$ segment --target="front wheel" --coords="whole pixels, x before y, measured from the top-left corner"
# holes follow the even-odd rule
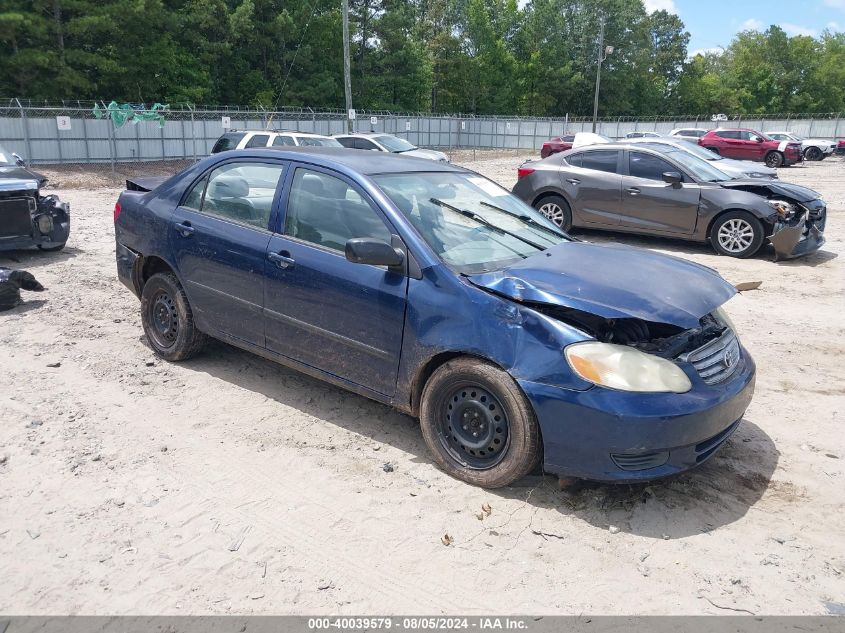
[[[755,217],[745,211],[734,211],[726,213],[718,218],[711,227],[710,240],[713,247],[718,253],[738,258],[748,258],[758,251],[764,241],[764,232],[762,223]]]
[[[511,376],[499,368],[476,359],[463,357],[449,361],[436,370],[426,384],[422,396],[420,418],[423,437],[437,465],[448,474],[465,482],[485,488],[495,488],[508,485],[530,473],[539,463],[541,452],[539,428],[531,406]]]
[[[571,209],[568,203],[563,197],[555,195],[550,195],[542,198],[535,203],[535,208],[543,215],[553,223],[564,231],[569,231],[572,227],[572,214]]]
[[[805,151],[804,156],[806,160],[811,161],[818,161],[822,160],[823,156],[822,151],[818,147],[812,146]]]
[[[143,329],[151,346],[157,355],[169,361],[178,361],[185,360],[195,355],[205,342],[206,338],[194,325],[193,314],[186,295],[175,275],[171,273],[158,273],[151,276],[144,285],[141,297],[141,313]]]
[[[67,243],[62,243],[57,245],[49,246],[38,245],[39,250],[46,252],[56,252],[60,251],[64,249]]]
[[[776,168],[780,167],[783,163],[784,159],[783,155],[777,151],[770,151],[765,157],[765,163],[767,167],[772,168]]]

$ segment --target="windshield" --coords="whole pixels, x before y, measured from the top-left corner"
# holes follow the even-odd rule
[[[325,137],[299,137],[299,142],[301,146],[316,146],[339,147],[344,147],[336,139]]]
[[[681,165],[699,181],[716,182],[731,180],[732,177],[718,169],[705,160],[694,154],[689,152],[686,148],[682,149],[677,146],[654,143],[652,144],[644,144],[670,157]],[[702,150],[706,152],[710,150]]]
[[[405,140],[398,137],[387,135],[375,137],[374,140],[383,146],[390,152],[399,153],[417,149],[417,147]]]
[[[471,173],[417,173],[376,174],[373,179],[376,183],[415,227],[421,236],[444,262],[459,273],[471,274],[500,269],[570,239],[543,216],[501,187],[481,176]]]

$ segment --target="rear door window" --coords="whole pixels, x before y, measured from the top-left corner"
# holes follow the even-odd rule
[[[238,145],[245,135],[244,133],[226,133],[217,140],[212,148],[211,153],[218,153],[224,151],[236,149]]]
[[[199,209],[202,213],[267,230],[277,187],[284,169],[282,164],[264,163],[236,162],[222,165],[211,172],[208,177],[204,195]],[[196,189],[207,179],[203,178],[194,188],[186,199],[184,206],[188,206],[189,198],[194,205]]]
[[[277,136],[273,141],[272,146],[276,147],[281,146],[295,146],[294,139],[290,136]]]
[[[256,134],[251,137],[246,143],[245,148],[266,147],[270,138],[269,135],[260,134]]]
[[[379,148],[372,142],[366,139],[362,138],[355,138],[355,148],[365,150],[378,150]]]
[[[741,133],[737,131],[727,130],[715,131],[715,135],[722,138],[731,139],[741,139]]]
[[[355,148],[355,139],[352,137],[337,137],[336,140],[341,143],[344,147],[349,148]]]
[[[581,166],[582,168],[611,173],[616,173],[618,165],[618,150],[595,150],[581,153],[582,159]]]

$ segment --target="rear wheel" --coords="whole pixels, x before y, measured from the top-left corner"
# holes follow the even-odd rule
[[[818,147],[812,146],[805,151],[804,156],[806,160],[811,161],[820,161],[823,157],[822,151]]]
[[[720,216],[711,227],[710,240],[713,247],[718,253],[738,258],[748,258],[758,251],[764,241],[764,232],[762,223],[749,213],[742,211],[732,211]]]
[[[174,274],[170,273],[156,273],[149,278],[144,285],[141,297],[141,312],[143,328],[150,344],[156,354],[169,361],[178,361],[185,360],[195,355],[206,341],[206,336],[197,329],[194,324],[192,311],[185,293]]]
[[[555,195],[550,195],[542,198],[535,203],[535,208],[548,219],[564,231],[569,231],[572,226],[572,214],[571,209],[568,203],[563,197]]]
[[[770,151],[765,157],[765,163],[767,167],[772,168],[778,168],[783,164],[784,160],[783,156],[780,152],[776,151]]]
[[[449,475],[468,483],[486,488],[495,488],[508,485],[530,473],[539,463],[541,453],[539,429],[531,406],[511,376],[497,367],[473,358],[457,358],[446,363],[435,371],[426,384],[422,395],[420,417],[423,436],[436,464]]]

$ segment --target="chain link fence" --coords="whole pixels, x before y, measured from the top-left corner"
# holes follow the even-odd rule
[[[228,129],[249,130],[288,130],[330,135],[346,132],[346,112],[338,109],[284,108],[274,111],[253,107],[179,105],[165,109],[160,119],[133,121],[132,112],[143,118],[154,111],[142,105],[130,105],[128,122],[118,126],[110,117],[106,103],[89,101],[40,102],[10,99],[0,101],[0,144],[8,151],[20,154],[28,164],[49,167],[55,175],[102,178],[112,184],[139,172],[164,175],[176,172],[208,154],[219,136]],[[534,118],[530,117],[358,111],[352,127],[357,132],[377,132],[397,135],[418,146],[441,149],[454,158],[466,160],[510,154],[537,154],[543,142],[551,137],[593,129],[591,117]],[[745,126],[761,131],[785,129],[802,136],[837,138],[845,136],[843,113],[808,114],[732,115],[726,121],[712,122],[709,116],[616,117],[599,119],[596,132],[612,138],[620,138],[631,132],[654,132],[665,134],[678,127]]]

